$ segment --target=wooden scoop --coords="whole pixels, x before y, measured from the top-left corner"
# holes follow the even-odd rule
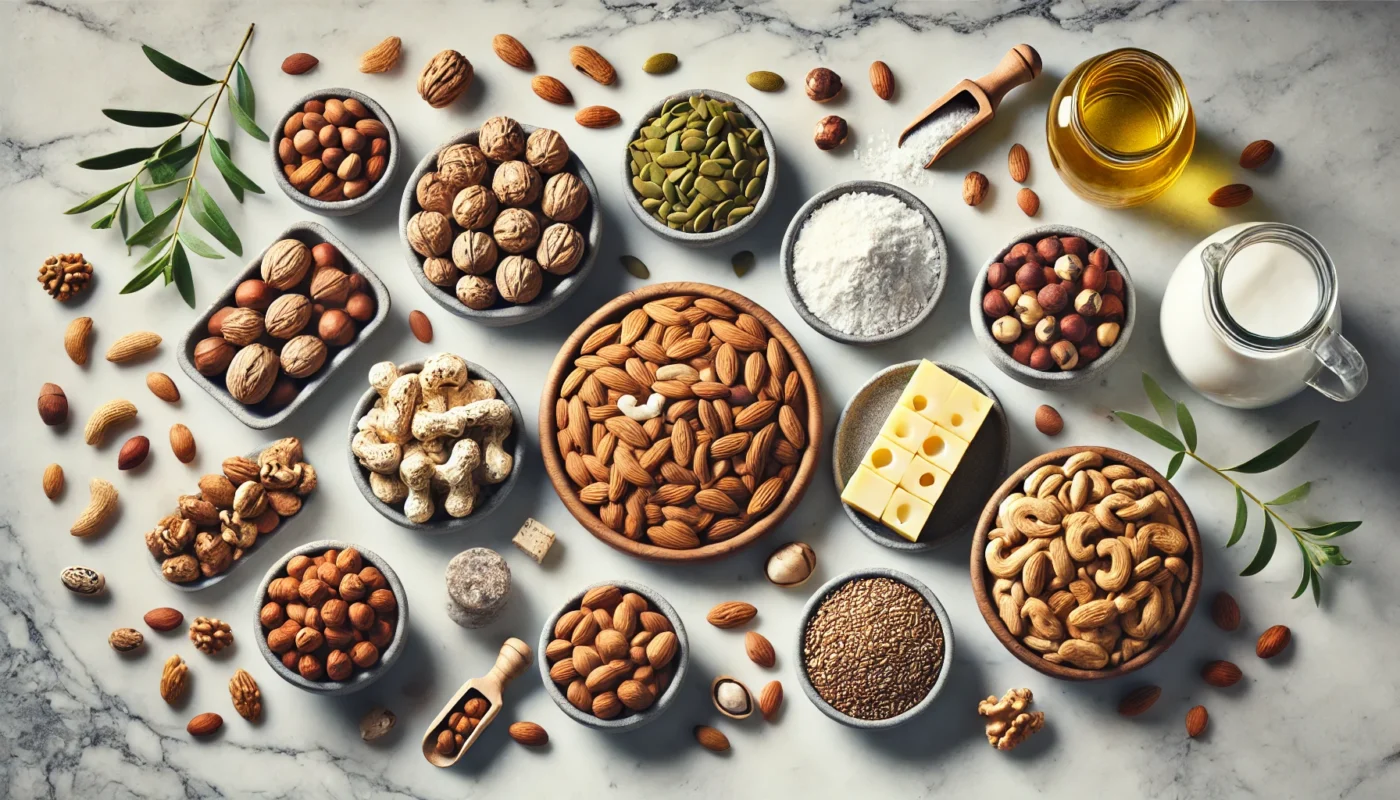
[[[974,117],[933,152],[924,168],[930,167],[942,156],[992,119],[998,106],[1007,92],[1037,77],[1042,71],[1041,58],[1035,49],[1026,44],[1018,44],[1007,53],[993,71],[976,80],[964,79],[922,112],[915,119],[900,135],[897,144],[902,146],[906,137],[915,129],[932,117],[956,98],[965,93],[976,103],[978,109]]]
[[[532,659],[532,649],[524,642],[512,636],[503,644],[493,667],[486,676],[469,680],[462,685],[434,719],[423,738],[422,745],[423,756],[434,766],[446,768],[454,765],[466,753],[501,710],[503,688],[509,681],[518,676],[528,667]],[[453,712],[461,709],[468,695],[474,692],[478,694],[488,703],[488,709],[474,729],[470,733],[455,755],[445,756],[437,752],[435,745],[437,735]]]

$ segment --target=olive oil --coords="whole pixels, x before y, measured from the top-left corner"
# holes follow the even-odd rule
[[[1047,118],[1047,138],[1051,160],[1063,180],[1073,191],[1091,202],[1106,207],[1129,207],[1148,202],[1169,188],[1184,170],[1194,146],[1195,125],[1189,99],[1179,75],[1168,63],[1148,51],[1127,48],[1100,55],[1081,64],[1064,79],[1053,96]]]

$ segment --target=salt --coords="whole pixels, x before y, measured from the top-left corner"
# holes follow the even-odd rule
[[[889,333],[911,323],[927,306],[942,270],[945,258],[923,216],[896,197],[857,191],[836,198],[815,209],[801,229],[794,247],[793,264],[794,281],[799,295],[807,309],[826,324],[848,335],[868,337]]]
[[[875,178],[909,185],[927,182],[928,173],[924,168],[934,153],[976,117],[979,107],[970,95],[965,93],[956,96],[911,132],[900,145],[882,130],[865,150],[857,149],[854,156],[869,168]]]

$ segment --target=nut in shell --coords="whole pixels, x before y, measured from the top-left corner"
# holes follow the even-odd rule
[[[270,304],[265,312],[264,325],[267,334],[279,339],[289,339],[303,330],[309,322],[312,313],[311,304],[307,297],[300,294],[289,293],[279,297]]]
[[[496,265],[498,257],[496,241],[485,232],[467,230],[458,235],[453,244],[451,253],[452,259],[451,264],[469,275],[480,275],[491,271]],[[438,285],[451,285],[459,279],[454,270],[450,281]],[[429,274],[429,279],[438,284],[433,275]],[[425,262],[424,268],[427,275],[428,263]]]
[[[142,646],[144,638],[140,632],[131,628],[123,628],[112,631],[108,640],[110,646],[119,652],[131,652]]]
[[[582,233],[571,225],[557,222],[545,229],[540,238],[535,257],[542,269],[550,274],[562,276],[572,273],[581,261],[586,245]]]
[[[581,179],[572,173],[562,172],[552,176],[545,184],[542,199],[542,210],[547,217],[559,222],[570,222],[577,219],[587,207],[589,200],[589,192]]]
[[[441,108],[450,104],[463,94],[470,85],[474,72],[472,65],[462,54],[454,50],[448,49],[437,53],[425,66],[418,79],[417,90],[420,96],[432,107]]]
[[[462,189],[453,200],[452,217],[460,226],[469,230],[479,230],[490,226],[496,217],[499,205],[496,195],[489,188],[479,185],[471,185]]]
[[[542,288],[542,270],[537,262],[525,256],[513,255],[502,259],[497,268],[497,288],[502,298],[517,304],[529,303],[538,296]]]
[[[268,286],[280,290],[288,290],[299,284],[305,277],[312,263],[311,250],[303,243],[295,239],[283,239],[273,244],[264,255],[261,264],[261,278]]]
[[[435,211],[422,211],[411,217],[406,227],[406,236],[411,247],[420,255],[427,257],[443,255],[451,245],[452,235],[450,222],[445,215]]]
[[[538,171],[524,161],[510,160],[501,164],[493,174],[491,188],[501,206],[522,207],[530,205],[540,198],[543,187],[543,182]]]
[[[499,248],[510,254],[518,254],[526,252],[537,244],[540,238],[540,224],[534,213],[522,208],[508,208],[501,211],[495,221],[493,228],[493,236]]]
[[[518,122],[506,116],[497,116],[488,119],[480,128],[478,146],[488,159],[497,162],[506,162],[519,156],[525,151],[525,136]]]
[[[259,344],[250,344],[237,351],[230,363],[225,377],[227,389],[234,398],[245,405],[259,402],[267,395],[276,379],[278,371],[278,355],[267,346]]]
[[[459,191],[467,186],[481,184],[488,174],[489,166],[485,155],[479,147],[467,142],[446,147],[437,156],[437,173],[440,179],[453,188],[454,192]]]
[[[65,587],[76,594],[88,596],[94,596],[100,594],[105,587],[105,577],[99,572],[91,568],[82,566],[70,566],[63,570],[60,577],[62,582]]]
[[[359,721],[360,734],[363,741],[374,741],[383,737],[392,731],[396,723],[396,715],[388,709],[381,707],[375,707],[365,714]]]
[[[300,335],[290,340],[283,346],[280,357],[281,368],[286,374],[294,378],[308,377],[320,370],[325,361],[327,354],[326,344],[319,337],[308,335]]]
[[[765,568],[765,573],[768,580],[776,585],[786,587],[798,587],[809,579],[815,570],[817,557],[811,547],[804,542],[791,542],[780,547],[769,556]]]
[[[567,166],[570,154],[570,148],[562,135],[551,129],[540,128],[531,133],[527,139],[524,154],[525,161],[544,175],[555,175]]]

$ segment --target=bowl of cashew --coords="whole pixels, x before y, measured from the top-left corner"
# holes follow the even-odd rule
[[[364,497],[381,515],[403,527],[428,534],[465,529],[481,521],[500,506],[515,484],[525,453],[524,423],[520,408],[502,382],[484,368],[447,352],[419,361],[396,365],[392,362],[378,362],[369,371],[370,386],[355,408],[348,435],[352,473]]]
[[[977,604],[994,635],[1022,662],[1048,676],[1068,680],[1102,680],[1137,671],[1167,650],[1186,626],[1198,602],[1204,555],[1196,522],[1182,497],[1160,473],[1132,455],[1105,447],[1081,446],[1059,449],[1032,460],[1011,475],[986,504],[972,542],[971,580]]]

